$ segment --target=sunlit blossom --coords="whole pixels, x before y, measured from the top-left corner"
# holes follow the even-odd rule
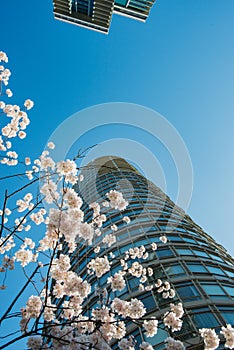
[[[25,99],[24,105],[27,110],[29,110],[34,106],[34,102],[32,100],[28,99],[26,101]]]

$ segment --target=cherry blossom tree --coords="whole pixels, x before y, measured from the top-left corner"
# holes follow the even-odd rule
[[[2,208],[0,212],[0,243],[1,265],[0,270],[2,278],[1,290],[7,289],[7,278],[10,273],[14,273],[15,265],[21,266],[26,281],[0,317],[0,324],[11,320],[14,329],[1,337],[2,349],[7,348],[21,340],[25,340],[28,349],[34,350],[45,349],[86,350],[90,349],[109,350],[113,342],[118,341],[118,348],[124,350],[153,350],[149,339],[157,334],[159,321],[163,322],[169,335],[164,344],[166,349],[185,349],[183,343],[176,339],[176,332],[182,328],[184,311],[181,303],[173,303],[175,292],[169,282],[158,279],[156,283],[151,283],[152,269],[146,265],[148,254],[146,247],[142,246],[128,249],[122,257],[115,257],[113,253],[98,257],[101,247],[92,244],[96,237],[101,237],[103,224],[107,221],[109,210],[115,210],[123,213],[123,222],[127,226],[131,221],[124,213],[128,203],[120,192],[111,189],[106,195],[106,200],[101,203],[90,203],[89,208],[92,213],[92,221],[84,222],[83,200],[74,189],[74,185],[83,181],[83,176],[79,171],[75,159],[68,159],[55,162],[51,154],[55,146],[53,142],[49,142],[46,148],[37,159],[31,160],[30,155],[26,156],[23,161],[16,151],[17,139],[24,139],[30,121],[27,113],[33,106],[33,102],[27,98],[22,107],[4,102],[13,96],[12,91],[7,87],[11,73],[7,67],[8,59],[4,52],[0,52],[0,104],[1,114],[0,157],[1,175],[9,167],[14,168],[14,174],[8,174],[0,178],[6,189],[2,194]],[[160,319],[149,317],[145,306],[141,300],[134,298],[127,301],[114,296],[114,292],[124,290],[126,285],[125,278],[128,274],[137,279],[140,291],[148,291],[154,289],[162,298],[171,299],[170,308]],[[80,276],[73,267],[72,263],[77,253],[78,243],[92,247],[87,258],[87,273],[93,275],[97,281],[111,270],[114,260],[119,259],[119,270],[111,277],[106,277],[105,288],[95,287]],[[213,329],[201,329],[200,334],[207,350],[215,349],[219,346],[220,338]],[[128,336],[127,325],[130,321],[145,330],[147,340],[137,345],[132,335]],[[234,330],[230,324],[221,329],[221,335],[226,341],[225,346],[230,349],[234,349]],[[118,229],[117,225],[111,225],[112,233],[103,236],[102,243],[109,247],[116,243],[115,233]],[[89,299],[93,293],[97,294],[99,306],[95,308],[90,308]],[[11,190],[11,180],[21,178],[20,186]],[[27,300],[19,309],[15,309],[24,294]],[[40,229],[43,233],[41,239],[37,239],[36,231]],[[167,238],[164,234],[160,239],[162,243],[167,244]],[[155,241],[150,245],[153,251],[157,250],[157,245]],[[18,329],[14,330],[17,322]],[[49,209],[45,209],[44,202]]]

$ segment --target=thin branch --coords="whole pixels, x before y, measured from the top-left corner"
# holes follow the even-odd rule
[[[27,216],[36,209],[39,205],[40,203],[41,205],[42,201],[41,199],[40,201],[36,203],[32,209],[28,211],[20,221],[19,223],[13,230],[5,239],[0,245],[0,247],[4,245],[7,241],[17,230],[24,221]]]
[[[0,325],[2,322],[6,317],[9,313],[16,302],[21,295],[27,287],[31,281],[34,276],[37,272],[40,267],[40,265],[38,265],[24,286],[14,299],[4,314],[1,318],[0,321]]]
[[[8,193],[6,189],[5,192],[5,196],[3,206],[2,212],[3,211],[1,219],[1,224],[0,235],[0,239],[1,237],[3,232],[4,224],[4,217],[6,206],[6,202],[7,204],[8,197],[7,193]]]
[[[21,173],[17,174],[9,175],[2,177],[0,177],[0,181],[15,177],[24,176],[25,175],[26,177],[25,173]]]

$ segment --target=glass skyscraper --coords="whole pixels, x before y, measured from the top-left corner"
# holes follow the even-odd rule
[[[68,22],[91,29],[105,33],[108,33],[113,13],[127,16],[138,20],[145,21],[149,14],[151,8],[155,0],[86,0],[53,0],[54,10],[54,15],[56,19],[62,20]]]
[[[124,256],[124,252],[130,248],[137,247],[144,245],[149,253],[148,259],[143,261],[144,266],[153,268],[153,273],[150,282],[156,282],[159,278],[163,281],[168,280],[176,293],[174,299],[163,299],[155,289],[148,291],[139,292],[139,280],[130,275],[125,275],[126,287],[122,292],[115,292],[115,296],[128,300],[133,297],[141,299],[147,309],[147,316],[155,316],[159,318],[167,311],[171,302],[175,303],[182,302],[185,310],[182,329],[174,334],[176,339],[182,340],[187,349],[204,349],[204,344],[198,334],[198,328],[214,328],[218,333],[220,328],[228,323],[234,326],[234,260],[220,244],[207,234],[187,215],[168,198],[159,188],[149,181],[134,167],[124,159],[112,157],[102,157],[90,163],[83,171],[85,179],[75,188],[84,199],[83,208],[86,222],[91,221],[92,212],[87,205],[95,200],[100,203],[106,200],[106,193],[114,189],[122,192],[124,197],[129,203],[127,209],[123,212],[109,210],[108,219],[104,224],[102,236],[96,238],[95,244],[101,246],[101,251],[96,255],[103,256],[112,252],[115,256],[112,260],[112,269],[99,279],[97,287],[97,279],[87,273],[87,265],[92,247],[79,245],[73,259],[73,269],[77,271],[81,277],[86,279],[99,290],[104,287],[107,279],[107,274],[110,276],[120,269],[119,258]],[[140,328],[130,322],[128,326],[128,331],[139,344],[144,340],[150,342],[155,349],[164,349],[164,341],[169,335],[161,321],[158,332],[153,338],[147,338]],[[112,232],[109,227],[115,223],[119,228],[115,233],[117,241],[111,248],[100,243],[104,235]],[[88,299],[89,308],[97,307],[98,292]],[[132,221],[128,224],[124,223],[123,218],[126,214]],[[162,243],[160,239],[161,235],[167,235],[168,242]],[[153,251],[150,246],[154,241],[158,246],[157,250]],[[117,342],[112,344],[112,349],[118,349]],[[221,339],[219,350],[224,348],[224,343]]]

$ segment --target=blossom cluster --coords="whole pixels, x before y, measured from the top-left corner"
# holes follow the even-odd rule
[[[220,333],[224,335],[226,341],[225,346],[226,347],[230,349],[234,349],[234,328],[229,324],[227,324],[226,327],[222,327],[221,331]]]
[[[7,255],[5,255],[3,259],[2,266],[0,268],[0,272],[5,272],[7,269],[12,270],[13,270],[15,265],[14,263],[15,259],[10,257]]]
[[[169,299],[167,298],[173,299],[175,295],[175,292],[173,288],[172,290],[170,283],[168,281],[164,281],[164,282],[160,279],[158,279],[155,284],[156,289],[157,287],[157,292],[160,293],[162,293],[162,297],[165,299]]]
[[[120,291],[121,291],[125,288],[126,284],[124,277],[124,273],[123,272],[121,273],[115,273],[114,276],[108,278],[107,282],[111,283],[111,288],[113,292],[117,290]]]
[[[96,276],[99,278],[105,274],[106,272],[110,271],[111,266],[107,256],[103,256],[105,257],[98,257],[94,259],[93,259],[89,262],[87,266],[88,268],[89,269],[95,272]]]
[[[23,140],[26,136],[26,129],[30,122],[26,111],[32,108],[34,104],[30,99],[25,100],[23,110],[20,106],[13,104],[9,104],[0,99],[0,110],[6,117],[7,123],[1,127],[0,142],[0,151],[4,152],[4,155],[1,157],[0,162],[1,164],[5,164],[10,166],[14,166],[18,164],[18,155],[16,151],[12,150],[12,143],[11,139],[18,137]],[[7,54],[1,51],[0,54],[0,97],[4,96],[10,99],[13,95],[13,92],[8,88],[3,92],[3,85],[7,86],[11,75],[11,71],[2,64],[8,63],[8,59]]]
[[[13,237],[11,237],[13,236],[9,234],[4,238],[0,238],[0,254],[4,254],[9,251],[13,248],[15,247],[15,242]]]
[[[211,350],[215,349],[219,346],[219,342],[220,342],[219,338],[215,331],[216,330],[205,328],[199,330],[200,333],[202,338],[203,338],[205,345],[205,350]]]
[[[215,331],[215,330],[207,328],[204,328],[199,330],[200,334],[204,341],[205,346],[205,350],[214,350],[218,348],[220,343],[220,340],[218,336]],[[227,324],[225,328],[224,325],[221,329],[220,334],[224,336],[226,342],[225,343],[225,347],[229,349],[234,349],[234,328],[229,324]]]
[[[158,320],[154,319],[147,321],[146,319],[143,324],[144,328],[146,331],[146,336],[148,337],[152,337],[157,334],[158,328]]]
[[[184,312],[183,307],[181,303],[179,303],[176,305],[171,303],[170,306],[171,311],[166,313],[165,314],[163,320],[164,324],[169,328],[171,328],[172,332],[178,331],[180,330],[182,326],[182,322],[181,317],[183,316]]]
[[[114,298],[112,302],[111,307],[113,311],[118,312],[116,313],[125,317],[129,317],[133,319],[138,319],[142,318],[145,314],[146,310],[142,301],[132,297],[131,301],[127,301],[119,299],[120,298]]]
[[[106,194],[107,198],[109,199],[111,208],[117,209],[121,211],[125,210],[128,205],[128,203],[123,197],[122,193],[115,190],[112,190]]]
[[[165,339],[165,345],[167,350],[185,350],[185,346],[184,345],[181,341],[173,339],[172,337],[169,337]]]

